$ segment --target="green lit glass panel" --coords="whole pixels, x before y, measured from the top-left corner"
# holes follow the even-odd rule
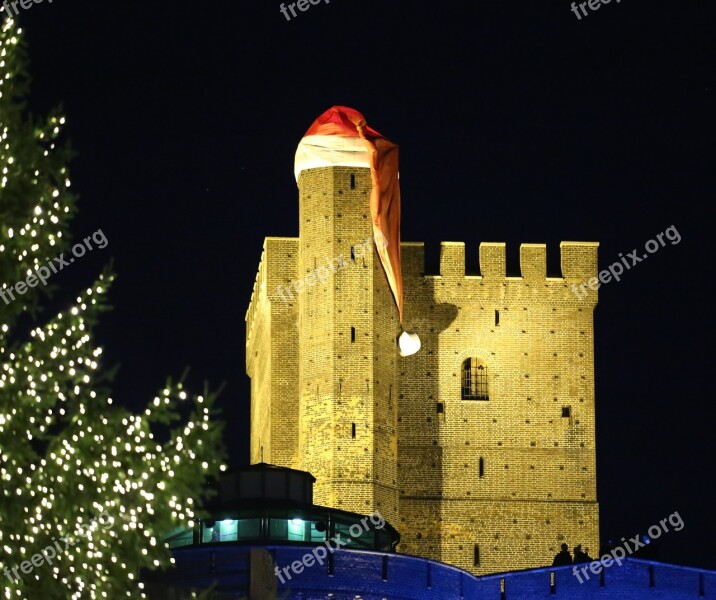
[[[306,522],[301,519],[292,519],[287,522],[288,540],[291,541],[306,541]]]
[[[215,526],[219,528],[219,542],[224,542],[237,541],[238,537],[238,520],[223,520],[217,522]]]
[[[216,523],[212,526],[209,526],[202,522],[202,530],[201,543],[210,543],[218,540],[220,533],[220,528],[218,523]]]
[[[259,540],[260,536],[260,531],[261,519],[241,519],[237,521],[238,526],[237,529],[237,540],[240,541]]]
[[[324,542],[326,539],[326,533],[327,525],[325,521],[309,521],[309,541],[314,542]]]
[[[326,538],[326,525],[325,521],[313,520],[308,520],[301,518],[271,518],[269,527],[271,540],[280,540],[296,542],[323,542]]]
[[[193,536],[194,532],[193,529],[178,528],[173,530],[169,536],[164,540],[169,544],[169,548],[176,548],[191,545],[193,542]]]
[[[374,548],[375,538],[374,531],[370,530],[365,530],[360,524],[361,530],[360,535],[350,538],[349,547],[357,548],[370,549]],[[355,532],[359,527],[354,527]]]

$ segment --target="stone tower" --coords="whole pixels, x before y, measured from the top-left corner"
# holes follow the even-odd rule
[[[373,250],[372,226],[368,206],[371,183],[370,170],[341,167],[326,167],[303,171],[298,179],[300,223],[298,277],[303,279],[304,289],[298,294],[299,384],[298,467],[312,473],[317,479],[315,491],[317,503],[358,512],[378,510],[389,520],[398,517],[397,470],[397,420],[395,339],[398,333],[397,312],[382,268]]]
[[[597,243],[562,242],[561,248],[562,277],[547,277],[545,245],[522,244],[520,256],[521,277],[506,277],[505,244],[483,242],[479,248],[479,275],[467,275],[464,243],[442,242],[440,275],[425,275],[423,244],[402,243],[405,323],[420,335],[424,348],[413,357],[399,357],[395,340],[400,330],[395,304],[373,244],[369,205],[371,170],[348,165],[304,169],[299,176],[299,238],[266,238],[246,322],[247,371],[251,379],[251,460],[306,470],[316,476],[315,503],[365,514],[377,510],[402,533],[401,551],[443,561],[481,574],[550,564],[561,543],[580,544],[593,556],[599,551],[595,453],[593,315],[598,295],[591,290],[580,299],[570,289],[597,275]],[[478,271],[476,257],[469,270]]]

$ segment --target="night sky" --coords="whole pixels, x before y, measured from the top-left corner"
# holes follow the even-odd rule
[[[548,275],[559,276],[559,241],[598,241],[601,270],[673,225],[682,242],[667,245],[601,289],[595,315],[598,485],[603,539],[636,535],[677,510],[685,522],[684,530],[663,535],[659,544],[662,560],[716,569],[714,542],[714,394],[711,379],[713,281],[706,259],[712,235],[706,202],[713,202],[713,139],[705,140],[713,96],[713,32],[707,33],[706,1],[615,0],[578,20],[566,0],[438,2],[331,0],[285,20],[276,0],[190,2],[54,0],[22,11],[33,81],[30,109],[38,115],[61,103],[68,118],[67,133],[78,155],[70,171],[81,205],[72,231],[79,239],[101,228],[110,242],[105,250],[96,249],[54,278],[60,286],[50,310],[65,307],[111,258],[119,277],[110,295],[114,306],[96,331],[108,366],[119,364],[114,397],[118,403],[140,411],[167,379],[191,367],[188,381],[193,387],[226,385],[219,404],[228,420],[226,437],[234,467],[248,463],[249,381],[244,369],[244,320],[265,236],[297,236],[298,201],[292,161],[296,146],[315,117],[337,103],[360,109],[369,124],[401,146],[402,239],[427,242],[428,272],[437,269],[439,241],[463,241],[474,270],[480,241],[505,241],[508,249],[508,274],[518,275],[520,242],[548,243]]]

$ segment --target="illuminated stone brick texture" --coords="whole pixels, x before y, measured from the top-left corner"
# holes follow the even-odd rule
[[[316,478],[315,503],[364,514],[377,510],[403,534],[399,551],[452,564],[479,575],[549,565],[564,541],[572,548],[579,543],[593,557],[599,548],[596,488],[593,312],[598,294],[591,290],[580,300],[570,287],[597,275],[597,243],[562,242],[561,277],[546,277],[546,246],[526,243],[520,247],[520,277],[507,277],[505,244],[483,242],[467,258],[463,242],[442,242],[439,275],[425,275],[423,244],[402,243],[406,329],[420,335],[423,347],[415,356],[399,358],[396,342],[400,327],[394,301],[373,246],[369,202],[371,172],[364,168],[326,167],[302,171],[299,180],[299,238],[266,238],[246,322],[247,371],[251,379],[251,463],[266,462],[311,472]]]

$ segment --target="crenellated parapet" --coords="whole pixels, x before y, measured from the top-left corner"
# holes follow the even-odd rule
[[[246,331],[246,345],[248,346],[250,342],[261,306],[266,297],[266,286],[265,282],[267,277],[266,241],[265,239],[258,270],[254,282],[248,309],[245,315]]]
[[[466,265],[470,267],[471,259],[466,259],[465,242],[441,242],[440,263],[440,275],[431,277],[439,277],[450,280],[465,279],[490,281],[522,279],[526,282],[551,281],[561,281],[568,284],[585,282],[598,274],[597,258],[598,242],[560,242],[562,278],[547,277],[547,253],[546,244],[525,243],[520,245],[520,278],[507,277],[506,243],[500,242],[482,242],[479,247],[479,276],[466,276]],[[425,270],[425,250],[423,242],[403,242],[401,248],[404,277],[423,277]]]

